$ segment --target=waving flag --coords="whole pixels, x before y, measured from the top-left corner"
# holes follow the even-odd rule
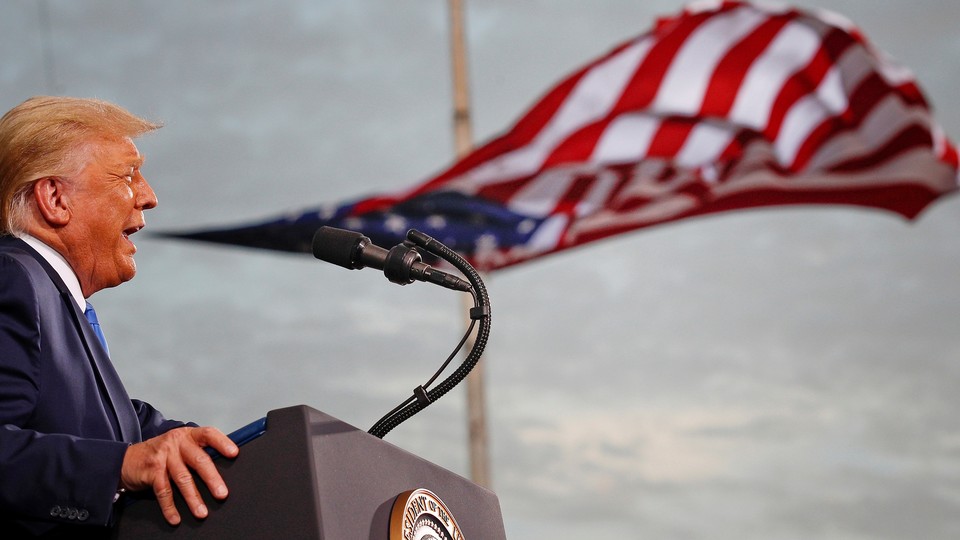
[[[650,31],[620,45],[557,84],[512,127],[429,180],[406,191],[304,210],[296,215],[242,227],[181,233],[173,236],[272,249],[310,252],[313,233],[321,224],[361,231],[382,245],[398,244],[409,227],[423,231],[468,257],[479,269],[496,269],[639,228],[695,216],[743,208],[790,204],[845,204],[884,209],[912,219],[939,196],[958,189],[958,152],[933,119],[926,101],[909,71],[872,46],[854,25],[836,14],[727,1],[702,4],[658,21]]]

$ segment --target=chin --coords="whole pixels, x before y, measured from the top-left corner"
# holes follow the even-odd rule
[[[136,264],[131,257],[124,260],[119,264],[117,266],[116,281],[112,287],[131,280],[135,277],[137,270]]]
[[[131,280],[135,277],[136,273],[136,268],[134,268],[129,271],[122,274],[121,273],[120,280],[121,278],[121,283],[126,282]]]

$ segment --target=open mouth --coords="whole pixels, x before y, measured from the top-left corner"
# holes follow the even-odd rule
[[[132,243],[129,238],[132,235],[136,233],[141,230],[145,225],[141,224],[125,229],[122,233],[123,238],[124,238]]]

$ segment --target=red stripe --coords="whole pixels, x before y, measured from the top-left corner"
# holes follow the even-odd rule
[[[913,219],[938,196],[923,187],[906,183],[902,185],[876,189],[862,189],[798,194],[774,190],[745,195],[751,201],[744,201],[739,197],[732,197],[721,203],[682,214],[649,226],[660,225],[686,219],[754,206],[797,205],[810,204],[841,204],[864,207],[872,209],[881,208],[896,212],[909,219]],[[537,252],[536,257],[540,258],[629,232],[635,231],[638,227],[630,224],[621,224],[584,233],[579,233],[575,240],[569,238],[553,249]],[[498,260],[496,266],[482,266],[485,270],[501,269],[516,265],[529,260],[526,256],[520,257],[509,254],[510,248],[496,249],[491,259]],[[763,200],[763,204],[752,204],[753,197]],[[846,200],[842,204],[835,200],[838,195]],[[474,261],[479,269],[482,265]]]
[[[764,22],[738,43],[732,47],[716,67],[711,77],[700,112],[700,116],[715,116],[724,117],[728,115],[747,73],[757,58],[761,55],[787,23],[796,18],[796,12],[772,18]]]
[[[537,134],[563,104],[570,93],[583,75],[583,71],[566,80],[548,94],[543,101],[538,103],[507,133],[474,150],[461,160],[426,184],[418,186],[411,196],[427,191],[431,191],[444,183],[504,154],[528,145]]]
[[[601,121],[592,123],[571,134],[553,150],[545,160],[540,170],[567,163],[574,163],[586,161],[593,152],[600,138],[611,121],[610,116]]]
[[[675,183],[680,174],[688,175],[690,180],[685,183],[673,186],[673,190],[665,197],[670,197],[679,192],[688,193],[703,193],[705,185],[699,177],[689,175],[689,171],[681,171],[669,163],[665,163],[663,167],[658,169],[655,177],[647,177],[642,179],[645,183],[665,185],[669,183]],[[664,197],[664,191],[657,193],[644,192],[643,194],[636,192],[625,194],[619,194],[609,202],[606,208],[617,213],[625,213],[648,204]],[[630,180],[637,181],[633,176],[637,174],[636,163],[633,168],[623,170],[625,182],[617,188],[619,192],[623,186],[629,185]]]
[[[498,202],[505,205],[510,200],[534,178],[534,176],[527,176],[519,179],[494,183],[484,186],[477,192],[477,196],[486,199]]]
[[[860,127],[864,119],[885,96],[890,94],[890,89],[876,73],[871,73],[847,96],[848,104],[847,108],[838,114],[826,118],[815,128],[811,132],[800,146],[793,162],[787,167],[792,171],[799,171],[804,169],[812,156],[827,140],[853,131]]]
[[[882,186],[850,188],[839,186],[835,189],[798,192],[787,189],[779,190],[775,189],[759,190],[728,197],[717,201],[702,211],[696,212],[697,215],[722,212],[750,207],[809,204],[861,206],[892,211],[910,219],[916,216],[922,209],[936,198],[937,194],[924,186],[915,184],[911,178],[904,178],[901,183]]]
[[[355,216],[364,214],[370,212],[385,210],[398,203],[401,199],[400,197],[385,196],[375,196],[359,201],[350,212],[350,214]]]
[[[697,14],[667,21],[662,21],[656,32],[660,40],[652,47],[636,70],[633,77],[626,86],[619,101],[605,119],[587,126],[572,134],[551,153],[542,165],[541,170],[561,164],[587,160],[594,150],[598,141],[609,124],[619,116],[631,110],[646,108],[655,97],[674,58],[692,33],[704,22],[718,13],[738,8],[740,4],[736,2],[726,2],[718,12]],[[671,142],[678,149],[682,144],[682,140]],[[671,133],[665,136],[678,135],[679,131],[668,129]],[[667,144],[665,140],[659,144]]]
[[[751,145],[759,145],[768,147],[768,159],[763,161],[751,163],[750,167],[757,167],[761,166],[769,170],[783,171],[772,152],[771,143],[760,134],[752,130],[742,129],[733,137],[728,145],[721,153],[716,163],[720,167],[718,179],[722,182],[731,180],[735,174],[739,174],[738,166]]]
[[[694,15],[675,19],[657,30],[659,40],[654,43],[632,78],[625,88],[620,100],[614,108],[615,113],[646,109],[656,95],[676,55],[686,42],[690,35],[715,13],[699,13]]]
[[[572,182],[551,213],[551,215],[567,215],[574,216],[576,207],[583,199],[590,187],[596,180],[596,175],[581,175]]]
[[[944,141],[945,147],[940,153],[938,158],[949,166],[955,169],[960,167],[960,155],[951,141],[946,140]]]
[[[848,105],[847,109],[836,115],[826,119],[814,129],[801,146],[794,161],[788,168],[793,171],[803,170],[813,155],[830,139],[862,128],[863,123],[873,110],[889,96],[894,95],[908,106],[922,106],[922,103],[917,103],[914,96],[905,96],[900,94],[893,88],[877,73],[869,73],[848,96]],[[928,134],[928,140],[932,140]]]
[[[693,119],[677,117],[664,118],[651,142],[646,154],[649,157],[666,157],[673,158],[680,150],[696,124],[697,120]]]
[[[428,182],[416,187],[409,195],[411,196],[436,189],[451,179],[500,156],[528,145],[561,108],[577,85],[585,75],[597,66],[606,62],[627,48],[635,44],[636,39],[619,45],[600,58],[588,64],[549,90],[543,98],[535,103],[507,132],[476,149]]]
[[[605,208],[614,205],[620,199],[623,189],[630,184],[632,171],[636,166],[635,162],[628,164],[618,164],[606,167],[606,170],[615,175],[617,179],[615,186],[610,191],[603,205]]]
[[[760,189],[708,201],[701,198],[702,204],[693,209],[644,226],[648,227],[700,216],[705,216],[744,208],[792,205],[845,205],[887,210],[899,214],[908,219],[913,219],[928,205],[937,198],[938,194],[923,186],[913,183],[911,179],[904,179],[902,183],[878,187],[858,188],[844,188],[798,192],[787,189]],[[622,222],[611,221],[610,227],[578,233],[575,242],[580,245],[636,230],[639,226],[626,220]],[[566,243],[554,251],[572,247],[573,243]],[[640,207],[644,204],[636,204],[629,208]]]
[[[925,97],[919,87],[913,82],[905,82],[907,83],[902,83],[895,87],[898,93],[904,97],[904,100],[910,103],[921,105],[925,108],[929,108],[929,105]]]
[[[836,60],[843,51],[856,43],[848,35],[837,29],[833,29],[824,38],[820,48],[809,63],[786,81],[774,102],[768,124],[763,132],[768,139],[773,140],[778,136],[783,120],[793,105],[808,95],[814,92]]]
[[[899,155],[909,150],[917,148],[931,148],[933,143],[931,135],[925,126],[915,124],[905,128],[899,132],[884,145],[869,153],[861,156],[853,157],[828,169],[831,172],[845,172],[858,171],[873,168],[893,160]],[[916,171],[917,176],[922,176],[925,171]]]

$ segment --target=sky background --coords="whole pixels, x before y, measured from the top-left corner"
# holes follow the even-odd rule
[[[485,357],[493,474],[508,537],[515,540],[606,538],[711,539],[945,539],[960,536],[960,334],[956,327],[960,310],[960,198],[941,199],[911,224],[891,214],[840,207],[773,208],[700,218],[626,234],[487,276],[494,322]],[[406,188],[447,167],[453,156],[447,3],[440,0],[280,0],[269,2],[7,0],[0,4],[0,108],[7,110],[33,94],[60,94],[107,99],[166,126],[137,142],[161,205],[147,214],[148,230],[185,229],[253,221],[309,206]],[[148,400],[170,416],[218,426],[227,433],[278,408],[305,403],[365,430],[430,376],[461,337],[463,310],[458,294],[422,284],[397,287],[375,272],[350,272],[303,256],[165,240],[137,234],[139,274],[133,282],[94,296],[117,366],[132,396]],[[481,142],[506,129],[557,80],[684,5],[676,0],[467,1],[466,22],[475,141]],[[874,43],[914,71],[947,133],[960,137],[960,111],[954,106],[960,79],[960,5],[952,0],[836,0],[827,7],[854,20]],[[387,441],[466,476],[465,387],[460,387],[386,436]],[[825,1],[797,1],[796,6],[827,6]]]

